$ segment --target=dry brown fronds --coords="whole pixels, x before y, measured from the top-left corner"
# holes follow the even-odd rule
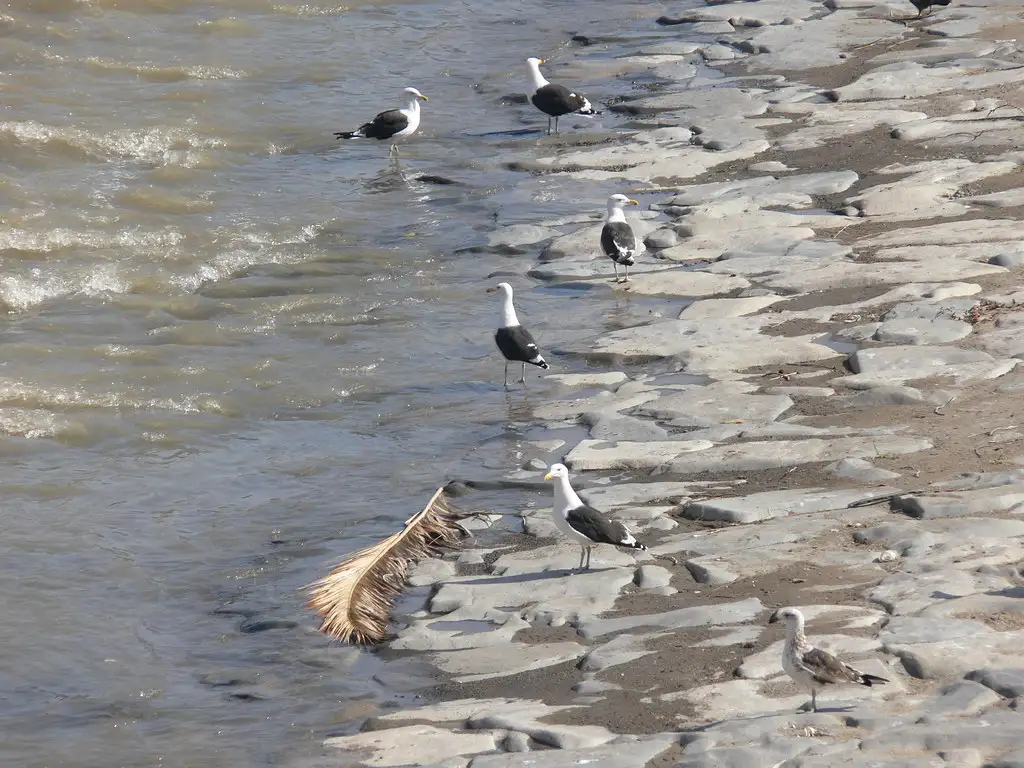
[[[401,531],[376,544],[354,553],[343,560],[326,577],[306,587],[310,595],[308,606],[323,618],[319,630],[347,643],[368,644],[378,643],[386,639],[391,606],[394,599],[404,588],[409,567],[421,560],[457,546],[469,532],[459,523],[464,517],[453,511],[445,497],[443,488],[439,488],[421,511],[406,521]]]

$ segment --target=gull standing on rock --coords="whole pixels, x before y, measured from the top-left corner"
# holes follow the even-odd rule
[[[777,611],[771,618],[769,623],[784,621],[786,636],[782,654],[782,668],[795,682],[810,689],[812,697],[810,704],[811,711],[816,712],[816,694],[818,689],[837,684],[858,684],[870,687],[876,684],[890,682],[884,678],[862,672],[846,664],[827,652],[809,645],[804,632],[805,617],[797,608],[787,607]]]
[[[428,101],[427,97],[411,86],[403,90],[410,100],[406,108],[388,110],[378,114],[370,121],[351,132],[335,132],[335,137],[339,139],[352,139],[369,138],[390,142],[389,155],[398,154],[397,143],[409,137],[418,129],[420,122],[420,111],[419,100]]]
[[[638,251],[638,245],[634,232],[625,219],[624,206],[629,205],[640,205],[637,201],[619,193],[610,197],[607,202],[607,213],[601,233],[601,245],[605,255],[613,260],[615,271],[615,282],[619,283],[618,268],[619,263],[625,267],[625,277],[623,282],[628,282],[628,267],[635,263],[635,257]]]
[[[922,18],[926,10],[930,13],[933,6],[948,6],[952,0],[909,0],[918,10],[917,19]]]
[[[496,344],[506,360],[505,365],[504,386],[508,388],[508,361],[517,361],[522,363],[522,377],[519,382],[526,386],[525,372],[527,362],[546,370],[550,367],[541,354],[532,334],[520,325],[513,303],[513,291],[510,284],[504,282],[487,289],[487,293],[500,291],[502,295],[502,325],[494,334]]]
[[[553,520],[558,530],[581,546],[581,556],[578,568],[590,568],[591,548],[596,544],[608,544],[646,551],[647,547],[637,541],[631,532],[620,522],[609,520],[599,511],[585,504],[572,488],[567,467],[561,464],[553,464],[543,480],[554,480]],[[584,554],[587,560],[584,567]]]
[[[532,57],[526,60],[529,67],[534,91],[530,96],[530,100],[537,109],[548,115],[548,135],[552,132],[552,117],[554,121],[554,133],[558,134],[558,118],[563,115],[574,113],[589,115],[597,114],[588,99],[583,95],[572,92],[564,86],[549,83],[540,72],[539,66],[544,61],[540,59]]]

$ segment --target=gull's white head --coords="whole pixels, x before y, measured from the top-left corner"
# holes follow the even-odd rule
[[[539,65],[544,63],[542,59],[534,57],[531,57],[526,59],[527,64],[532,68],[539,68]]]
[[[562,479],[568,480],[569,474],[567,467],[562,464],[555,464],[550,466],[548,471],[544,477],[543,480]]]
[[[608,198],[607,205],[609,210],[619,209],[620,210],[629,205],[637,206],[639,205],[638,201],[631,199],[625,195],[621,194],[615,194]]]
[[[419,99],[424,101],[428,101],[428,98],[424,95],[417,89],[413,87],[408,87],[404,89],[404,93],[414,98],[415,99]]]
[[[505,298],[511,298],[513,294],[513,290],[510,284],[506,282],[502,282],[494,286],[486,289],[486,292],[490,293],[495,292],[501,292]]]
[[[798,609],[791,607],[785,607],[775,612],[768,623],[783,622],[787,629],[793,627],[797,627],[803,624],[804,618],[802,614]]]

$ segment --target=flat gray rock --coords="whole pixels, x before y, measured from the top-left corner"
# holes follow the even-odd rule
[[[793,401],[786,395],[755,395],[725,392],[716,389],[697,388],[687,391],[665,395],[638,408],[638,412],[661,420],[670,421],[673,427],[705,427],[730,422],[741,422],[747,424],[762,424],[774,421],[793,406]]]
[[[664,440],[668,437],[668,432],[652,421],[619,414],[583,414],[583,420],[590,428],[590,435],[593,439],[605,441],[641,441]]]
[[[871,383],[894,383],[937,376],[951,377],[958,383],[972,380],[996,378],[1012,370],[1018,362],[1012,359],[997,359],[987,353],[977,350],[943,346],[891,346],[856,350],[848,362],[856,375],[834,380],[829,383],[856,388],[870,388]]]
[[[676,743],[678,737],[666,736],[645,737],[623,736],[614,742],[586,749],[568,749],[511,754],[480,755],[471,761],[469,768],[582,768],[635,768],[646,764]]]
[[[938,318],[929,320],[907,318],[890,320],[881,323],[873,334],[875,340],[892,344],[902,344],[923,345],[951,343],[964,338],[972,332],[973,327],[968,323],[951,319]]]
[[[961,64],[950,63],[946,66],[930,68],[915,62],[904,62],[885,66],[867,73],[852,83],[830,91],[830,95],[837,101],[914,98],[954,90],[960,93],[1007,84],[1019,83],[1023,76],[1017,69],[1001,69],[979,73],[977,63],[965,61]]]
[[[586,646],[570,642],[555,642],[534,644],[508,643],[497,648],[485,647],[435,653],[428,655],[429,662],[451,676],[459,683],[499,678],[562,663],[580,658],[587,652]]]
[[[517,224],[502,228],[488,235],[488,249],[503,253],[523,253],[533,249],[527,247],[559,235],[559,231],[552,228],[528,224]]]
[[[828,490],[820,488],[762,492],[740,497],[705,500],[687,505],[682,512],[684,516],[693,520],[709,520],[748,523],[796,514],[805,514],[843,508],[854,502],[896,491],[896,489],[883,487],[869,490]]]
[[[640,442],[624,441],[583,440],[571,450],[564,460],[565,465],[575,471],[609,470],[614,469],[653,470],[682,455],[711,449],[714,444],[706,440],[669,440]]]
[[[1021,513],[1024,509],[1024,484],[1014,484],[976,490],[930,495],[912,495],[899,497],[892,502],[894,509],[914,517],[927,519],[931,518],[954,517],[1002,512]]]
[[[667,228],[656,230],[645,237],[644,242],[648,249],[659,250],[673,246],[678,244],[679,238],[674,229]]]
[[[987,712],[984,718],[944,719],[939,722],[925,722],[899,726],[869,735],[861,743],[861,750],[867,754],[878,753],[891,754],[893,750],[920,752],[930,754],[935,752],[973,748],[1001,752],[1013,749],[1024,749],[1024,735],[1020,727],[1020,714],[1009,710],[996,710]]]
[[[817,342],[820,334],[792,337],[766,335],[760,332],[768,321],[758,317],[738,317],[734,318],[709,318],[696,321],[672,320],[620,330],[602,336],[590,345],[579,350],[582,354],[599,359],[675,359],[690,373],[714,373],[745,370],[756,366],[790,364],[823,360],[837,356],[835,351]]]
[[[835,461],[842,458],[872,458],[913,453],[931,448],[933,444],[929,439],[893,436],[874,437],[848,437],[829,440],[821,439],[761,441],[718,446],[696,453],[675,458],[664,467],[666,471],[684,475],[710,471],[717,472],[747,471],[817,462]]]
[[[857,458],[853,459],[842,459],[826,468],[827,472],[836,477],[866,483],[882,483],[901,477],[899,473],[893,472],[876,467],[864,459]]]
[[[842,170],[803,174],[797,174],[780,179],[770,176],[711,183],[687,185],[665,203],[670,205],[683,206],[703,205],[717,199],[748,198],[756,205],[766,207],[794,203],[793,195],[803,196],[806,200],[805,204],[795,207],[808,207],[812,202],[812,196],[837,194],[846,190],[859,180],[858,173]]]
[[[975,715],[1000,702],[1000,696],[989,688],[971,680],[967,679],[958,681],[944,685],[939,689],[937,696],[924,704],[923,709],[932,717],[950,715],[954,716]]]
[[[468,725],[475,729],[486,729],[503,730],[521,733],[542,744],[557,749],[578,749],[595,747],[609,742],[616,738],[616,734],[601,726],[583,725],[561,725],[542,722],[540,718],[565,708],[525,702],[521,707],[501,707],[493,711],[481,712],[470,717]]]
[[[357,759],[362,758],[358,764],[369,766],[398,766],[421,765],[458,755],[468,755],[491,751],[496,748],[494,734],[486,731],[457,732],[423,724],[418,724],[379,731],[374,731],[346,736],[329,738],[324,741],[324,746],[352,753]]]
[[[668,633],[657,633],[649,635],[638,635],[622,634],[595,648],[580,662],[579,668],[586,672],[593,672],[625,664],[654,652],[647,645],[647,641],[656,639]]]
[[[696,494],[703,494],[708,484],[701,482],[694,483],[674,482],[654,482],[652,483],[625,483],[608,486],[584,489],[578,492],[584,501],[600,509],[606,509],[658,502],[678,503]]]
[[[587,639],[594,639],[613,632],[619,632],[642,627],[677,629],[702,626],[713,626],[739,624],[752,620],[764,610],[762,603],[755,597],[746,600],[683,608],[656,614],[638,615],[610,618],[590,617],[580,622],[577,627],[580,634]]]
[[[712,585],[726,584],[737,580],[740,576],[715,562],[709,562],[714,558],[696,558],[684,561],[684,565],[697,583]]]
[[[872,408],[880,406],[897,405],[929,404],[935,406],[940,406],[946,404],[954,394],[945,390],[939,390],[929,391],[901,385],[881,385],[850,395],[836,398],[836,402],[846,407],[853,408]],[[846,379],[839,379],[840,383]]]
[[[966,676],[967,680],[974,681],[994,691],[1003,697],[1014,698],[1024,695],[1024,668],[999,668],[997,669],[985,669],[969,672]]]

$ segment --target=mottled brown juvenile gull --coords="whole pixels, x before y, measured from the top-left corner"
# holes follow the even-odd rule
[[[525,372],[527,362],[543,369],[548,369],[549,365],[542,356],[532,334],[520,324],[513,304],[513,291],[510,284],[503,282],[492,288],[488,288],[487,292],[502,292],[502,325],[495,333],[495,342],[505,359],[504,386],[508,388],[508,361],[517,361],[522,363],[522,377],[519,382],[526,386]]]
[[[614,194],[607,200],[607,212],[604,225],[601,232],[601,244],[605,255],[612,259],[615,271],[615,282],[619,282],[618,265],[623,265],[625,270],[624,282],[628,282],[628,267],[634,264],[638,248],[636,237],[631,227],[625,219],[624,206],[629,205],[640,205],[637,201],[633,200],[622,194]]]
[[[809,644],[804,633],[805,618],[797,608],[789,607],[778,610],[770,619],[770,623],[784,621],[786,636],[782,654],[782,668],[795,682],[810,689],[812,698],[810,704],[811,711],[816,712],[816,694],[819,689],[838,684],[858,684],[870,687],[875,684],[886,683],[887,679],[861,672],[828,653]]]
[[[540,72],[539,66],[544,61],[540,59],[532,57],[526,60],[530,71],[534,91],[530,96],[530,100],[537,109],[548,115],[548,135],[552,131],[552,117],[554,121],[554,132],[558,134],[558,118],[563,115],[574,113],[589,115],[597,114],[588,99],[584,96],[571,91],[565,86],[549,83]]]
[[[370,121],[351,132],[335,132],[335,137],[339,139],[356,139],[367,138],[386,141],[390,144],[389,155],[398,153],[397,143],[409,137],[418,129],[420,122],[420,113],[419,100],[428,101],[427,97],[412,87],[406,87],[403,92],[410,98],[408,105],[404,108],[388,110],[378,114]]]
[[[585,568],[589,570],[592,546],[596,544],[608,544],[646,551],[647,547],[636,540],[632,533],[620,522],[610,520],[597,510],[585,504],[572,488],[567,467],[561,464],[553,464],[543,479],[554,480],[553,520],[559,531],[581,546],[581,556],[578,568]],[[587,562],[584,567],[584,555]]]

